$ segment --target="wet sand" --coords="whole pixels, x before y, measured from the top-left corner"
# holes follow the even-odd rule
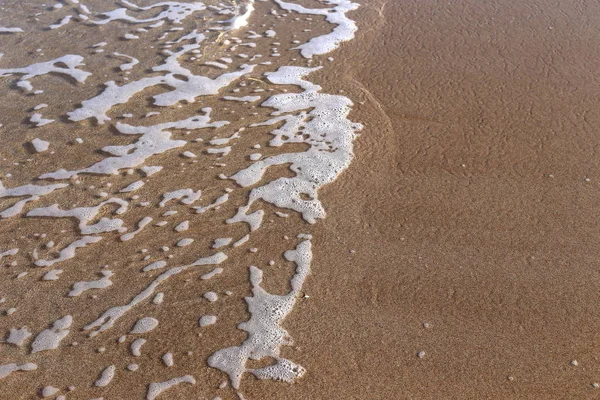
[[[600,381],[598,264],[600,159],[598,155],[600,112],[598,65],[600,6],[592,1],[562,2],[530,1],[509,3],[468,1],[358,1],[363,6],[348,15],[358,23],[357,37],[332,54],[335,64],[311,76],[328,94],[340,91],[356,103],[349,118],[366,125],[355,142],[355,160],[339,179],[319,192],[328,216],[313,227],[314,262],[301,299],[283,324],[296,342],[281,353],[306,368],[307,374],[292,385],[244,377],[244,396],[249,399],[595,399],[600,393],[592,384]],[[169,399],[203,398],[223,380],[223,374],[205,367],[207,357],[218,348],[223,335],[233,343],[245,338],[234,324],[245,317],[245,304],[240,298],[227,304],[219,317],[230,328],[198,338],[173,336],[173,330],[185,331],[198,314],[196,285],[182,277],[171,286],[185,289],[155,314],[165,327],[145,348],[146,375],[127,375],[131,385],[113,385],[104,390],[105,399],[143,398],[147,379],[165,377],[158,356],[167,348],[194,349],[194,355],[179,357],[172,376],[193,372],[199,383],[170,393]],[[290,244],[275,240],[304,222],[296,216],[267,226],[255,245],[281,255]],[[128,350],[115,344],[117,333],[91,343],[76,334],[89,355],[104,344],[108,354],[89,356],[84,365],[100,370],[115,354],[127,358]],[[75,351],[64,351],[59,358],[64,368],[51,377],[70,375],[73,382],[86,382]],[[236,295],[249,294],[246,275],[225,276],[219,288],[235,288]],[[23,374],[10,381],[0,398],[20,398],[20,385],[41,375]],[[275,279],[290,273],[264,267],[271,275],[265,286],[284,293],[286,285]],[[89,301],[82,319],[91,321],[107,306]],[[257,262],[246,250],[235,252],[236,266]],[[72,279],[88,278],[98,267],[82,265]],[[211,235],[213,220],[189,233],[201,237]],[[126,297],[128,288],[115,285],[114,298]],[[85,256],[88,261],[105,255],[96,247]],[[160,238],[146,237],[149,244],[158,245]],[[126,260],[137,267],[142,264],[132,256]],[[135,280],[126,284],[142,287],[144,282]],[[235,399],[234,393],[224,393],[222,399]],[[61,291],[69,288],[70,281],[61,282]],[[61,308],[60,303],[38,307]],[[125,256],[136,249],[120,249]],[[132,315],[122,326],[135,321]]]
[[[351,399],[594,399],[600,395],[592,385],[600,380],[598,291],[599,185],[600,168],[598,127],[600,122],[598,32],[600,9],[593,1],[563,2],[393,1],[369,3],[353,15],[360,25],[356,41],[336,54],[344,68],[323,78],[346,90],[349,97],[366,102],[352,114],[367,126],[357,141],[355,162],[340,179],[325,189],[323,199],[329,210],[326,223],[317,227],[315,265],[306,289],[309,296],[286,323],[303,349],[294,355],[309,371],[304,379],[283,394],[255,392],[261,398]]]

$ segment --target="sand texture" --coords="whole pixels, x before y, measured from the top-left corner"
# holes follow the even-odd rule
[[[148,21],[171,6],[139,10],[158,1],[121,2],[90,0],[54,2],[0,0],[0,27],[23,29],[0,34],[0,177],[5,190],[29,185],[65,185],[35,196],[19,210],[0,219],[0,253],[19,249],[0,258],[0,367],[0,400],[47,398],[123,400],[152,398],[156,383],[181,380],[155,398],[224,400],[328,399],[600,399],[600,283],[598,243],[600,239],[600,113],[599,48],[600,4],[592,1],[490,1],[330,0],[203,2],[206,6],[177,21],[177,15]],[[176,84],[243,71],[211,92],[200,93],[205,81],[177,90],[164,81],[143,88],[95,117],[72,113],[106,91],[107,80],[120,87],[154,77],[171,76]],[[48,180],[43,174],[83,170],[108,158],[111,147],[116,158],[131,154],[144,128],[171,132],[169,149],[152,154],[138,164],[119,167],[114,174],[88,170]],[[32,91],[20,84],[23,72],[1,73],[69,55],[84,57],[75,70],[92,73],[85,77],[53,71],[30,79]],[[111,220],[116,228],[94,234],[72,217],[35,216],[31,210],[57,205],[63,210],[99,206],[86,225]],[[233,346],[249,350],[238,381],[225,373],[237,363],[214,364],[215,355]],[[325,51],[307,58],[307,50],[293,48],[330,33],[337,26],[349,28]],[[151,286],[153,292],[126,310],[104,330],[102,314],[128,304]],[[41,332],[69,330],[53,349],[37,351]],[[48,266],[64,247],[83,238],[97,241],[76,249],[74,257]],[[142,22],[118,20],[95,26],[105,12],[122,8]],[[268,75],[283,67],[319,68],[298,77]],[[0,196],[0,213],[31,195]],[[155,101],[168,92],[189,95],[163,107]],[[7,343],[12,328],[32,332],[20,343]],[[238,171],[252,171],[266,161],[273,163],[253,181]],[[195,116],[206,117],[205,126],[173,125]],[[152,71],[179,50],[185,51],[165,69]],[[187,188],[186,196],[165,201],[164,194]],[[286,4],[301,4],[313,14],[286,9]],[[55,121],[36,128],[32,115]],[[1,376],[12,362],[26,369]],[[67,315],[74,321],[64,329],[55,324]],[[48,28],[70,14],[72,19],[57,29]],[[140,61],[127,70],[120,67],[131,60],[118,52]],[[251,8],[246,26],[235,20]],[[149,216],[152,222],[124,241]],[[286,122],[302,121],[282,136]],[[328,13],[351,22],[328,21]],[[141,168],[163,166],[155,175]],[[222,252],[226,258],[199,262]],[[282,114],[290,119],[265,123]]]

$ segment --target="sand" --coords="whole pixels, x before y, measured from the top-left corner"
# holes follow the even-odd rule
[[[598,352],[598,236],[598,179],[600,168],[596,127],[599,121],[596,26],[600,9],[592,2],[561,3],[530,1],[514,3],[463,1],[369,2],[359,15],[358,47],[345,46],[335,57],[343,58],[344,69],[327,78],[351,97],[365,102],[354,115],[368,126],[357,141],[357,157],[349,171],[324,191],[329,213],[326,223],[318,227],[314,272],[306,290],[311,296],[288,323],[302,344],[301,361],[310,371],[305,379],[279,397],[272,391],[263,398],[290,398],[300,392],[300,398],[339,399],[533,399],[598,398],[593,383],[599,380]],[[302,320],[311,320],[310,329],[303,329]]]
[[[564,3],[529,0],[510,4],[470,1],[358,1],[362,7],[348,15],[359,24],[356,38],[331,54],[335,61],[311,78],[329,93],[341,92],[356,103],[349,118],[365,125],[355,143],[355,158],[347,171],[319,192],[328,217],[312,227],[313,267],[295,307],[283,324],[295,343],[282,349],[282,355],[307,368],[306,375],[292,384],[258,380],[246,373],[242,386],[245,399],[592,399],[600,396],[593,384],[600,381],[598,338],[598,261],[600,160],[597,155],[599,112],[596,45],[600,8],[591,1]],[[149,303],[119,323],[118,330],[91,340],[73,330],[67,344],[49,360],[3,345],[12,362],[36,361],[40,369],[12,375],[1,383],[0,399],[36,398],[35,390],[46,385],[78,387],[66,398],[144,399],[147,383],[192,373],[198,384],[180,386],[165,399],[211,398],[236,399],[235,390],[214,391],[226,378],[222,372],[205,367],[209,355],[226,345],[237,344],[246,337],[235,325],[248,317],[243,297],[250,294],[245,267],[257,263],[266,273],[266,289],[285,294],[291,267],[280,257],[292,244],[283,238],[308,225],[295,214],[284,220],[272,216],[252,245],[232,251],[234,274],[226,271],[216,285],[221,299],[227,289],[235,293],[215,310],[201,297],[210,287],[198,283],[198,275],[176,277],[165,290],[168,301],[158,308]],[[152,250],[163,244],[165,238],[148,231],[133,245],[122,244],[114,255],[109,247],[92,247],[65,268],[53,291],[67,294],[73,281],[93,278],[105,260],[117,272],[108,297],[86,298],[77,318],[87,322],[148,283],[146,279],[124,273],[141,270],[140,242]],[[0,327],[27,325],[38,329],[70,309],[64,299],[46,296],[38,283],[14,281],[15,268],[5,268],[2,288],[21,302],[10,325],[0,319]],[[115,340],[141,317],[151,315],[161,321],[137,358]],[[16,219],[1,221],[4,244],[13,236],[65,229],[54,220],[38,220],[35,225]],[[219,230],[219,217],[211,217],[184,234],[209,247]],[[191,169],[177,177],[177,182],[204,188],[215,179]],[[219,329],[188,333],[199,317],[217,310]],[[90,387],[106,366],[119,362],[116,381],[101,389]],[[3,106],[23,109],[16,91],[2,87]],[[67,138],[83,137],[93,124],[70,124]],[[150,190],[162,191],[173,182],[159,174]],[[36,163],[26,177],[50,169],[52,161]],[[167,351],[174,352],[175,367],[165,367],[160,358]],[[179,259],[191,263],[198,255],[180,249]],[[58,92],[66,102],[56,112],[72,109],[68,93]],[[133,223],[146,214],[138,209],[126,218]],[[132,361],[142,366],[132,374],[123,369]],[[222,186],[212,186],[209,197],[216,198]],[[81,164],[76,156],[64,168]],[[179,162],[163,157],[160,165]],[[277,265],[269,268],[268,261],[276,256]],[[93,179],[82,178],[86,187]]]

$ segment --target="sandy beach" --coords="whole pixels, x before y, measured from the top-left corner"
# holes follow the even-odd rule
[[[209,2],[177,23],[177,14],[150,21],[171,5],[138,10],[130,2],[68,1],[49,4],[0,0],[0,25],[24,30],[0,34],[0,170],[3,186],[0,196],[0,253],[18,249],[0,257],[0,334],[0,373],[8,365],[22,366],[0,378],[0,399],[153,399],[155,385],[179,378],[156,399],[594,399],[600,397],[598,260],[600,159],[598,155],[600,114],[598,60],[600,5],[593,2],[404,1],[305,1]],[[21,84],[24,73],[13,70],[67,55],[83,56],[80,66],[31,78],[32,91]],[[291,49],[354,23],[356,30],[324,47]],[[9,194],[12,187],[66,184],[47,194]],[[120,89],[140,85],[124,102],[106,94],[109,79]],[[120,6],[134,20],[92,25]],[[99,237],[59,262],[60,250],[82,238]],[[211,92],[198,93],[231,72],[240,74]],[[38,339],[46,330],[67,333],[56,342]],[[9,332],[26,327],[30,335],[17,344]],[[43,126],[30,120],[36,112],[55,121]],[[32,196],[21,210],[5,213],[25,196]],[[33,138],[49,142],[49,150],[37,151]],[[73,14],[65,25],[48,31],[47,26]],[[178,99],[169,105],[158,105],[166,92]],[[76,217],[66,210],[98,206]],[[68,315],[74,320],[64,329],[55,324]],[[150,330],[134,332],[139,321],[152,325]],[[80,83],[74,70],[91,72]],[[200,76],[212,81],[184,86]],[[109,326],[104,316],[122,312]],[[150,0],[134,3],[143,8],[158,3]],[[251,5],[247,25],[237,27]],[[46,209],[56,203],[66,216]],[[139,61],[129,69],[119,67],[133,59]],[[104,166],[109,149],[115,161]],[[201,316],[216,317],[204,327]],[[87,101],[102,98],[102,108]]]
[[[529,1],[521,3],[440,2],[436,1],[369,3],[359,20],[358,48],[344,47],[338,54],[346,60],[343,70],[325,80],[340,82],[350,97],[364,102],[354,115],[368,127],[357,140],[356,159],[350,169],[336,182],[324,189],[324,200],[329,206],[327,222],[318,228],[313,275],[307,284],[311,299],[298,308],[298,318],[290,318],[290,329],[304,337],[302,362],[312,371],[319,367],[324,374],[310,374],[297,385],[309,391],[303,398],[444,399],[537,399],[596,398],[598,374],[597,249],[598,227],[597,177],[600,172],[595,127],[598,123],[598,80],[595,74],[598,8],[588,1],[565,4]],[[310,329],[302,330],[302,320],[311,320]],[[292,398],[296,387],[280,398]]]

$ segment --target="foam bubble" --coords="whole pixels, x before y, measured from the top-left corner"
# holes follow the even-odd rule
[[[53,24],[48,27],[53,30],[55,29],[58,29],[66,25],[71,21],[72,17],[73,16],[69,15],[61,19],[57,24]]]
[[[194,239],[190,238],[185,238],[180,240],[176,243],[177,248],[178,247],[183,247],[191,245],[194,241]]]
[[[52,269],[45,274],[42,279],[46,281],[54,281],[59,279],[59,275],[64,271],[60,269]]]
[[[112,271],[107,270],[103,270],[101,273],[103,277],[97,280],[89,281],[83,281],[74,283],[72,289],[68,294],[69,297],[75,297],[80,295],[86,291],[93,289],[103,289],[112,285],[112,282],[110,278],[114,275]]]
[[[67,315],[57,320],[53,323],[51,328],[45,330],[39,333],[34,340],[31,346],[31,352],[34,353],[58,348],[61,341],[69,334],[70,330],[68,329],[71,325],[73,320],[71,315]]]
[[[216,316],[208,315],[204,315],[206,316],[202,316],[199,320],[199,325],[200,327],[204,327],[215,324],[217,320],[217,318]]]
[[[34,90],[30,80],[35,77],[52,73],[64,74],[70,76],[78,82],[83,82],[92,74],[77,68],[85,65],[81,62],[85,59],[78,55],[66,55],[49,61],[33,64],[26,67],[18,68],[0,69],[0,77],[9,76],[15,74],[23,75],[16,84],[28,91]]]
[[[33,335],[26,326],[21,328],[10,328],[9,335],[5,342],[19,347],[22,346],[27,339]]]
[[[24,32],[22,28],[14,27],[0,27],[0,33],[22,33]]]
[[[141,338],[137,339],[136,339],[131,343],[130,348],[132,355],[133,355],[137,357],[141,356],[141,347],[146,343],[146,339]]]
[[[173,378],[169,380],[162,382],[156,382],[149,385],[147,393],[146,400],[153,400],[165,391],[179,384],[184,383],[195,384],[196,380],[190,375],[185,375],[185,376]]]
[[[102,240],[102,236],[85,236],[82,238],[76,240],[65,247],[59,251],[58,257],[48,260],[41,259],[34,262],[35,265],[39,267],[46,267],[74,258],[78,248],[82,248]]]
[[[218,238],[214,240],[214,243],[212,247],[213,248],[215,249],[223,247],[231,243],[232,239],[233,238]]]
[[[98,387],[104,387],[108,385],[113,379],[115,375],[116,369],[115,365],[110,365],[103,370],[98,380],[95,381],[94,385]]]
[[[345,14],[349,11],[357,9],[359,5],[348,0],[327,0],[326,3],[335,6],[331,8],[310,9],[295,3],[291,3],[281,0],[274,0],[282,9],[299,13],[325,16],[326,20],[331,23],[337,25],[331,33],[313,38],[308,42],[297,47],[296,48],[301,50],[302,57],[311,58],[315,55],[320,55],[328,53],[334,50],[343,42],[353,39],[357,28],[355,22],[348,18]]]
[[[37,364],[31,363],[20,364],[13,363],[8,364],[0,365],[0,380],[8,376],[14,372],[21,371],[31,371],[37,369]]]
[[[36,138],[31,141],[32,146],[34,147],[35,151],[39,153],[42,152],[47,151],[49,147],[49,142],[42,140],[38,138]],[[40,126],[39,124],[38,122],[38,126]]]
[[[180,232],[187,231],[189,228],[189,221],[187,220],[178,224],[174,229],[176,232]]]
[[[42,388],[41,393],[42,397],[49,397],[54,395],[60,392],[60,389],[56,388],[52,386],[46,386]]]
[[[98,333],[106,330],[112,327],[116,321],[135,306],[152,295],[156,289],[161,283],[169,278],[196,266],[219,264],[225,261],[227,257],[224,253],[220,252],[210,256],[197,259],[194,263],[187,265],[178,267],[174,267],[166,271],[160,275],[145,289],[137,295],[127,304],[123,306],[112,307],[101,315],[98,319],[88,325],[84,326],[84,330],[90,330],[98,327],[97,331],[92,332],[92,336]]]
[[[144,317],[136,322],[136,323],[130,332],[132,334],[139,334],[146,333],[154,329],[158,326],[159,322],[157,319],[150,317]]]
[[[162,359],[164,365],[168,367],[172,367],[174,364],[173,354],[169,352],[163,355],[161,359]]]
[[[280,357],[281,346],[292,344],[289,334],[281,327],[281,323],[293,307],[298,293],[309,271],[312,257],[310,240],[304,240],[293,250],[289,250],[284,255],[287,260],[296,262],[296,273],[290,282],[291,290],[287,295],[282,296],[270,294],[260,287],[262,280],[262,271],[256,267],[250,267],[253,296],[245,298],[251,315],[249,321],[239,324],[238,328],[248,333],[248,339],[240,346],[226,348],[218,351],[209,357],[208,363],[211,367],[219,369],[228,374],[234,388],[238,389],[243,375],[247,370],[260,379],[273,379],[291,382],[305,374],[305,369],[286,359]],[[247,369],[246,364],[249,359],[259,360],[265,357],[271,357],[276,360],[276,364],[268,367],[257,369]]]

